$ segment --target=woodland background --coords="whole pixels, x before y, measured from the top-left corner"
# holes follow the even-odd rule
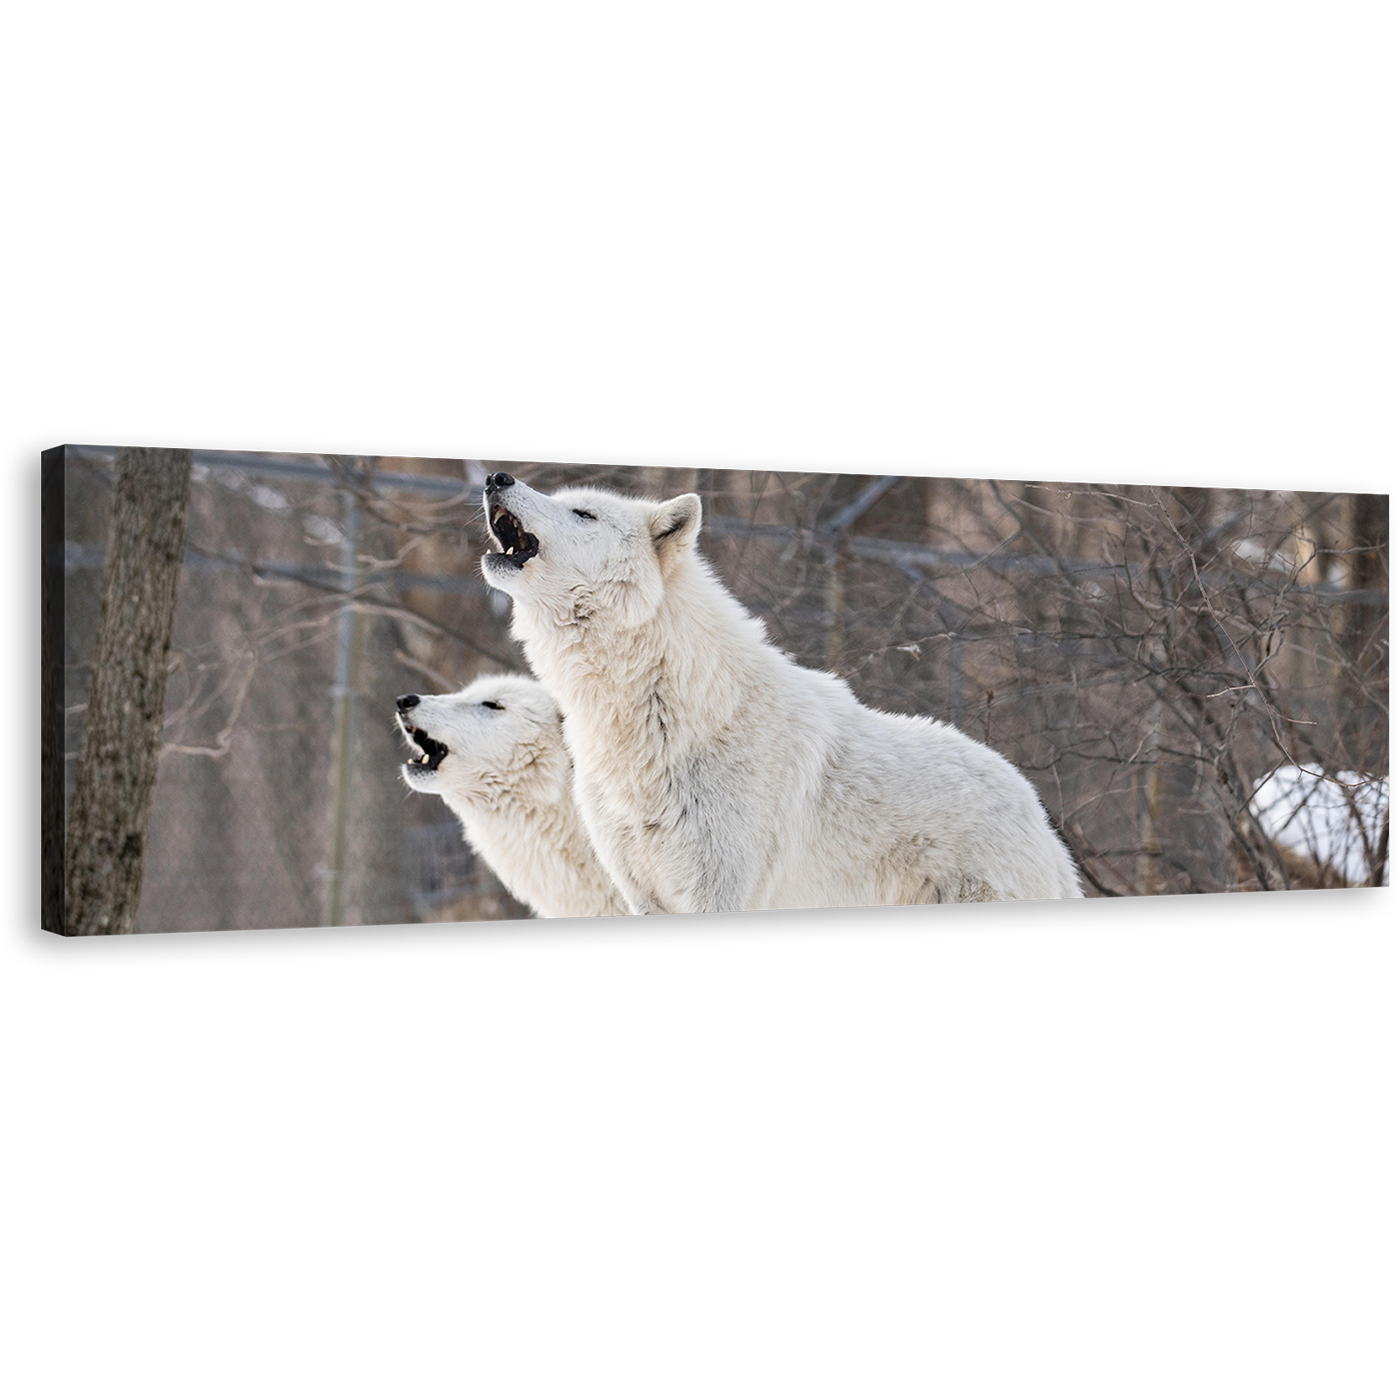
[[[526,669],[509,632],[509,601],[481,581],[480,486],[487,471],[506,468],[544,490],[583,482],[655,497],[696,490],[706,504],[701,549],[777,644],[803,664],[836,672],[871,706],[946,720],[1003,753],[1031,778],[1080,865],[1089,895],[1118,896],[1383,883],[1388,825],[1365,778],[1388,774],[1388,498],[1376,495],[455,460],[196,452],[138,931],[507,919],[528,914],[463,843],[457,822],[439,800],[410,794],[397,777],[405,751],[391,717],[395,694],[449,691],[488,671]],[[101,598],[113,449],[68,449],[66,690],[68,788],[81,743],[86,682]],[[1325,803],[1353,818],[1345,861],[1329,839],[1251,804],[1262,782],[1279,767],[1303,770],[1292,803]]]

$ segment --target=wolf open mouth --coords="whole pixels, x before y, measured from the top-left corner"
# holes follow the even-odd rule
[[[435,772],[450,751],[446,745],[432,738],[424,729],[411,727],[400,719],[400,723],[404,733],[422,751],[404,766]]]
[[[493,543],[497,545],[497,552],[504,555],[518,568],[539,553],[539,543],[538,538],[526,531],[517,517],[497,503],[491,503],[488,508],[488,530]]]

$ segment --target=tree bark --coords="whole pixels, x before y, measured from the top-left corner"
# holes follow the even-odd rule
[[[117,454],[112,522],[106,559],[104,591],[86,719],[68,825],[65,933],[80,935],[128,933],[133,927],[140,895],[147,833],[161,741],[168,657],[187,518],[192,458],[190,450],[122,449]]]

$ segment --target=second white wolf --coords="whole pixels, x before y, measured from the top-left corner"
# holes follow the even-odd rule
[[[839,678],[800,667],[767,641],[761,624],[733,598],[696,551],[702,504],[693,494],[662,502],[631,499],[593,488],[571,488],[547,497],[500,471],[487,478],[486,519],[497,549],[482,560],[487,581],[513,599],[513,626],[533,669],[563,708],[580,810],[601,860],[635,912],[649,913],[1081,897],[1075,869],[1030,784],[1005,758],[943,723],[869,710]]]
[[[562,734],[558,709],[542,685],[522,675],[484,676],[453,695],[401,695],[396,703],[399,726],[418,751],[413,760],[401,766],[404,780],[413,790],[439,795],[459,819],[469,844],[487,861],[511,892],[545,918],[629,913],[594,852],[574,800],[572,767]]]

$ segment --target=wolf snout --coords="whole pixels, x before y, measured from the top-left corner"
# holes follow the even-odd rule
[[[515,478],[505,472],[492,472],[486,478],[485,484],[487,489],[503,489],[515,484]]]
[[[414,708],[420,704],[421,697],[415,694],[407,694],[397,697],[396,704],[398,711],[402,714]]]

